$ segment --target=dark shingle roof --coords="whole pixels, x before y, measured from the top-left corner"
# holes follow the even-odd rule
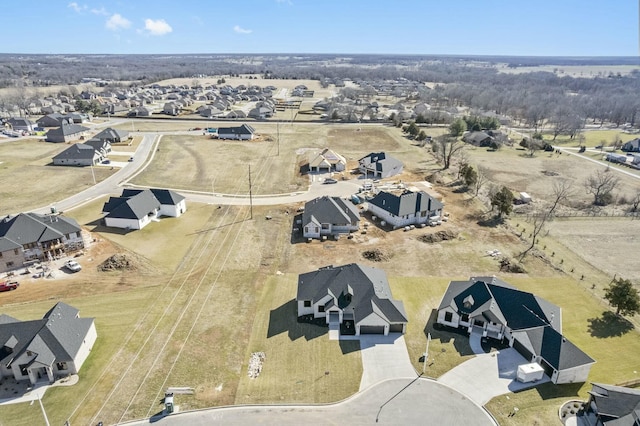
[[[140,219],[147,215],[155,210],[160,208],[160,203],[150,190],[143,190],[133,196],[129,197],[111,197],[105,204],[103,208],[103,212],[108,212],[107,217],[113,218],[130,219]]]
[[[603,417],[607,418],[618,419],[613,421],[605,421],[605,426],[621,425],[629,425],[633,424],[633,412],[640,410],[640,390],[622,387],[596,383],[592,383],[593,389],[589,392],[596,404],[598,414]]]
[[[75,159],[85,159],[92,160],[96,154],[96,150],[93,146],[83,143],[78,143],[70,146],[66,149],[52,158],[55,160],[59,160],[66,159],[70,160]]]
[[[329,223],[333,225],[339,225],[356,224],[359,220],[359,213],[352,203],[346,201],[338,197],[323,196],[310,201],[305,204],[305,209],[303,215],[303,225],[314,221],[320,224],[325,223]]]
[[[155,198],[159,201],[161,205],[176,205],[181,201],[185,199],[185,197],[178,193],[174,191],[167,189],[151,188],[147,191],[151,191]],[[124,189],[121,197],[133,197],[146,190],[130,189]]]
[[[106,128],[94,136],[92,139],[107,140],[111,141],[112,140],[119,140],[126,139],[130,133],[126,130],[115,129],[110,127]]]
[[[70,233],[82,230],[75,220],[61,215],[42,215],[34,213],[21,213],[13,217],[8,217],[0,222],[0,236],[5,237],[21,245],[37,242],[45,242],[60,238]]]
[[[0,237],[0,252],[3,252],[16,249],[22,248],[23,247],[19,244],[9,239],[4,237]]]
[[[255,130],[252,126],[245,124],[242,125],[237,127],[228,127],[218,128],[218,134],[236,134],[240,135],[245,134],[255,134]]]
[[[400,217],[425,211],[434,211],[443,208],[443,204],[439,201],[423,191],[418,192],[406,191],[399,195],[392,194],[381,190],[375,197],[368,202],[390,213]]]
[[[24,351],[28,350],[37,354],[36,362],[51,366],[56,361],[70,361],[74,359],[94,321],[92,318],[78,318],[78,310],[62,302],[58,302],[41,320],[18,321],[8,317],[8,321],[0,321],[0,345],[12,344],[13,352],[3,352],[3,362],[7,363],[21,355]]]
[[[52,129],[47,132],[47,137],[52,136],[66,136],[73,135],[84,132],[88,131],[89,129],[83,126],[76,124],[65,124],[55,129]]]
[[[392,299],[391,292],[385,273],[379,269],[357,264],[350,264],[338,267],[326,267],[299,276],[297,300],[308,300],[317,301],[329,294],[337,298],[340,307],[345,312],[353,312],[356,323],[374,312],[383,317],[392,323],[407,322],[407,316],[402,302]],[[351,294],[351,299],[346,298],[345,294]]]

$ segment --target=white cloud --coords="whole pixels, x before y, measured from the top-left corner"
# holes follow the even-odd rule
[[[70,8],[74,10],[75,12],[80,13],[84,10],[88,9],[86,5],[80,5],[76,2],[72,2],[68,4],[68,8]]]
[[[163,19],[154,20],[150,19],[145,19],[145,25],[144,30],[146,30],[148,34],[157,36],[162,35],[169,33],[173,31],[172,27]]]
[[[252,30],[248,29],[244,29],[237,25],[233,27],[233,29],[236,33],[243,34],[247,34],[252,33]]]
[[[91,9],[91,13],[95,14],[96,15],[108,16],[109,14],[104,7],[99,8],[101,9],[97,9],[95,8]]]
[[[115,13],[106,22],[105,26],[108,29],[115,31],[122,29],[126,29],[131,26],[131,22],[119,14]]]

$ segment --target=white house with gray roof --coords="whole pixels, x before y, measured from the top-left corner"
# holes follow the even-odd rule
[[[424,191],[415,192],[407,190],[400,194],[396,194],[389,192],[381,191],[372,198],[367,201],[367,210],[373,215],[395,228],[411,225],[428,224],[440,220],[444,204]]]
[[[62,143],[77,140],[85,136],[89,129],[83,126],[76,124],[63,124],[59,127],[54,129],[49,130],[46,134],[46,141],[51,142],[58,143]]]
[[[451,281],[438,308],[437,323],[446,326],[460,329],[470,334],[477,333],[484,337],[505,341],[516,350],[529,362],[538,363],[555,384],[582,382],[586,381],[591,367],[595,361],[562,335],[562,315],[559,307],[531,293],[521,291],[495,277],[478,277],[463,281]]]
[[[345,170],[347,163],[346,158],[329,148],[325,148],[318,152],[312,152],[309,157],[309,170],[312,172],[319,172],[323,171],[332,172],[332,171],[341,172]]]
[[[44,215],[33,213],[21,213],[12,217],[8,216],[0,221],[0,236],[20,246],[24,256],[24,261],[36,260],[49,260],[84,248],[82,229],[74,219],[60,215]],[[14,264],[10,265],[0,262],[6,271],[24,266],[21,264],[17,264],[12,260]]]
[[[302,217],[303,237],[319,239],[325,236],[332,236],[342,234],[348,234],[359,230],[359,212],[355,206],[350,202],[338,197],[323,196],[310,201],[306,203]]]
[[[89,144],[81,143],[75,143],[67,148],[63,151],[52,158],[54,165],[73,166],[89,166],[99,164],[104,159],[104,155],[100,150]]]
[[[402,173],[403,169],[403,163],[400,161],[388,155],[384,152],[373,152],[359,159],[359,171],[364,174],[368,178],[385,178]]]
[[[299,275],[296,300],[298,317],[324,318],[329,327],[339,327],[341,334],[374,334],[405,333],[408,318],[402,301],[393,299],[386,275],[383,270],[359,264],[349,264],[337,267],[329,266]]]
[[[153,221],[157,221],[161,216],[177,217],[181,216],[186,210],[186,204],[185,197],[173,191],[166,189],[154,189],[145,190],[131,189],[124,189],[121,197],[112,197],[103,205],[104,220],[105,226],[126,229],[141,229]]]
[[[18,381],[29,380],[33,386],[39,382],[52,383],[58,378],[78,373],[81,367],[90,354],[97,337],[97,333],[93,318],[79,318],[79,310],[63,302],[59,302],[39,320],[20,321],[5,314],[0,315],[0,378],[11,377]]]
[[[91,138],[96,139],[107,142],[111,144],[115,143],[119,143],[131,138],[127,130],[116,129],[109,127],[104,129],[96,135]]]
[[[217,139],[243,140],[252,140],[255,136],[255,129],[251,126],[247,124],[242,124],[241,126],[233,127],[222,127],[218,128],[217,135]]]

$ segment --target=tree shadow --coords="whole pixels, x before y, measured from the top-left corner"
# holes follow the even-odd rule
[[[296,300],[292,299],[279,307],[270,311],[269,318],[269,324],[267,332],[267,339],[286,332],[291,341],[304,337],[307,341],[327,334],[328,328],[324,325],[320,325],[320,322],[301,322],[297,315],[297,304]]]
[[[432,340],[438,340],[442,343],[452,343],[457,352],[462,356],[471,355],[475,355],[470,346],[468,334],[465,329],[448,327],[437,323],[437,310],[433,309],[425,326],[424,331],[425,338],[430,332]]]
[[[484,227],[492,227],[494,228],[503,224],[504,224],[504,217],[492,216],[490,218],[486,219],[482,219],[477,221],[477,225]]]
[[[592,337],[602,338],[615,337],[619,337],[634,329],[633,324],[626,319],[609,311],[604,311],[601,317],[587,319],[589,325],[587,326]]]

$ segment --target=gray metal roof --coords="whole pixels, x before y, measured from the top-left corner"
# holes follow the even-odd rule
[[[297,300],[310,300],[314,303],[329,294],[333,295],[338,301],[338,305],[345,313],[353,313],[356,323],[363,319],[370,314],[375,312],[383,317],[390,323],[406,323],[408,318],[402,302],[392,299],[390,288],[384,271],[368,266],[357,264],[350,264],[337,267],[332,266],[321,268],[315,271],[299,275],[298,284]]]
[[[235,127],[226,127],[218,128],[218,134],[239,134],[237,135],[246,134],[253,134],[255,133],[255,129],[251,126],[247,124],[242,124],[241,126]]]

